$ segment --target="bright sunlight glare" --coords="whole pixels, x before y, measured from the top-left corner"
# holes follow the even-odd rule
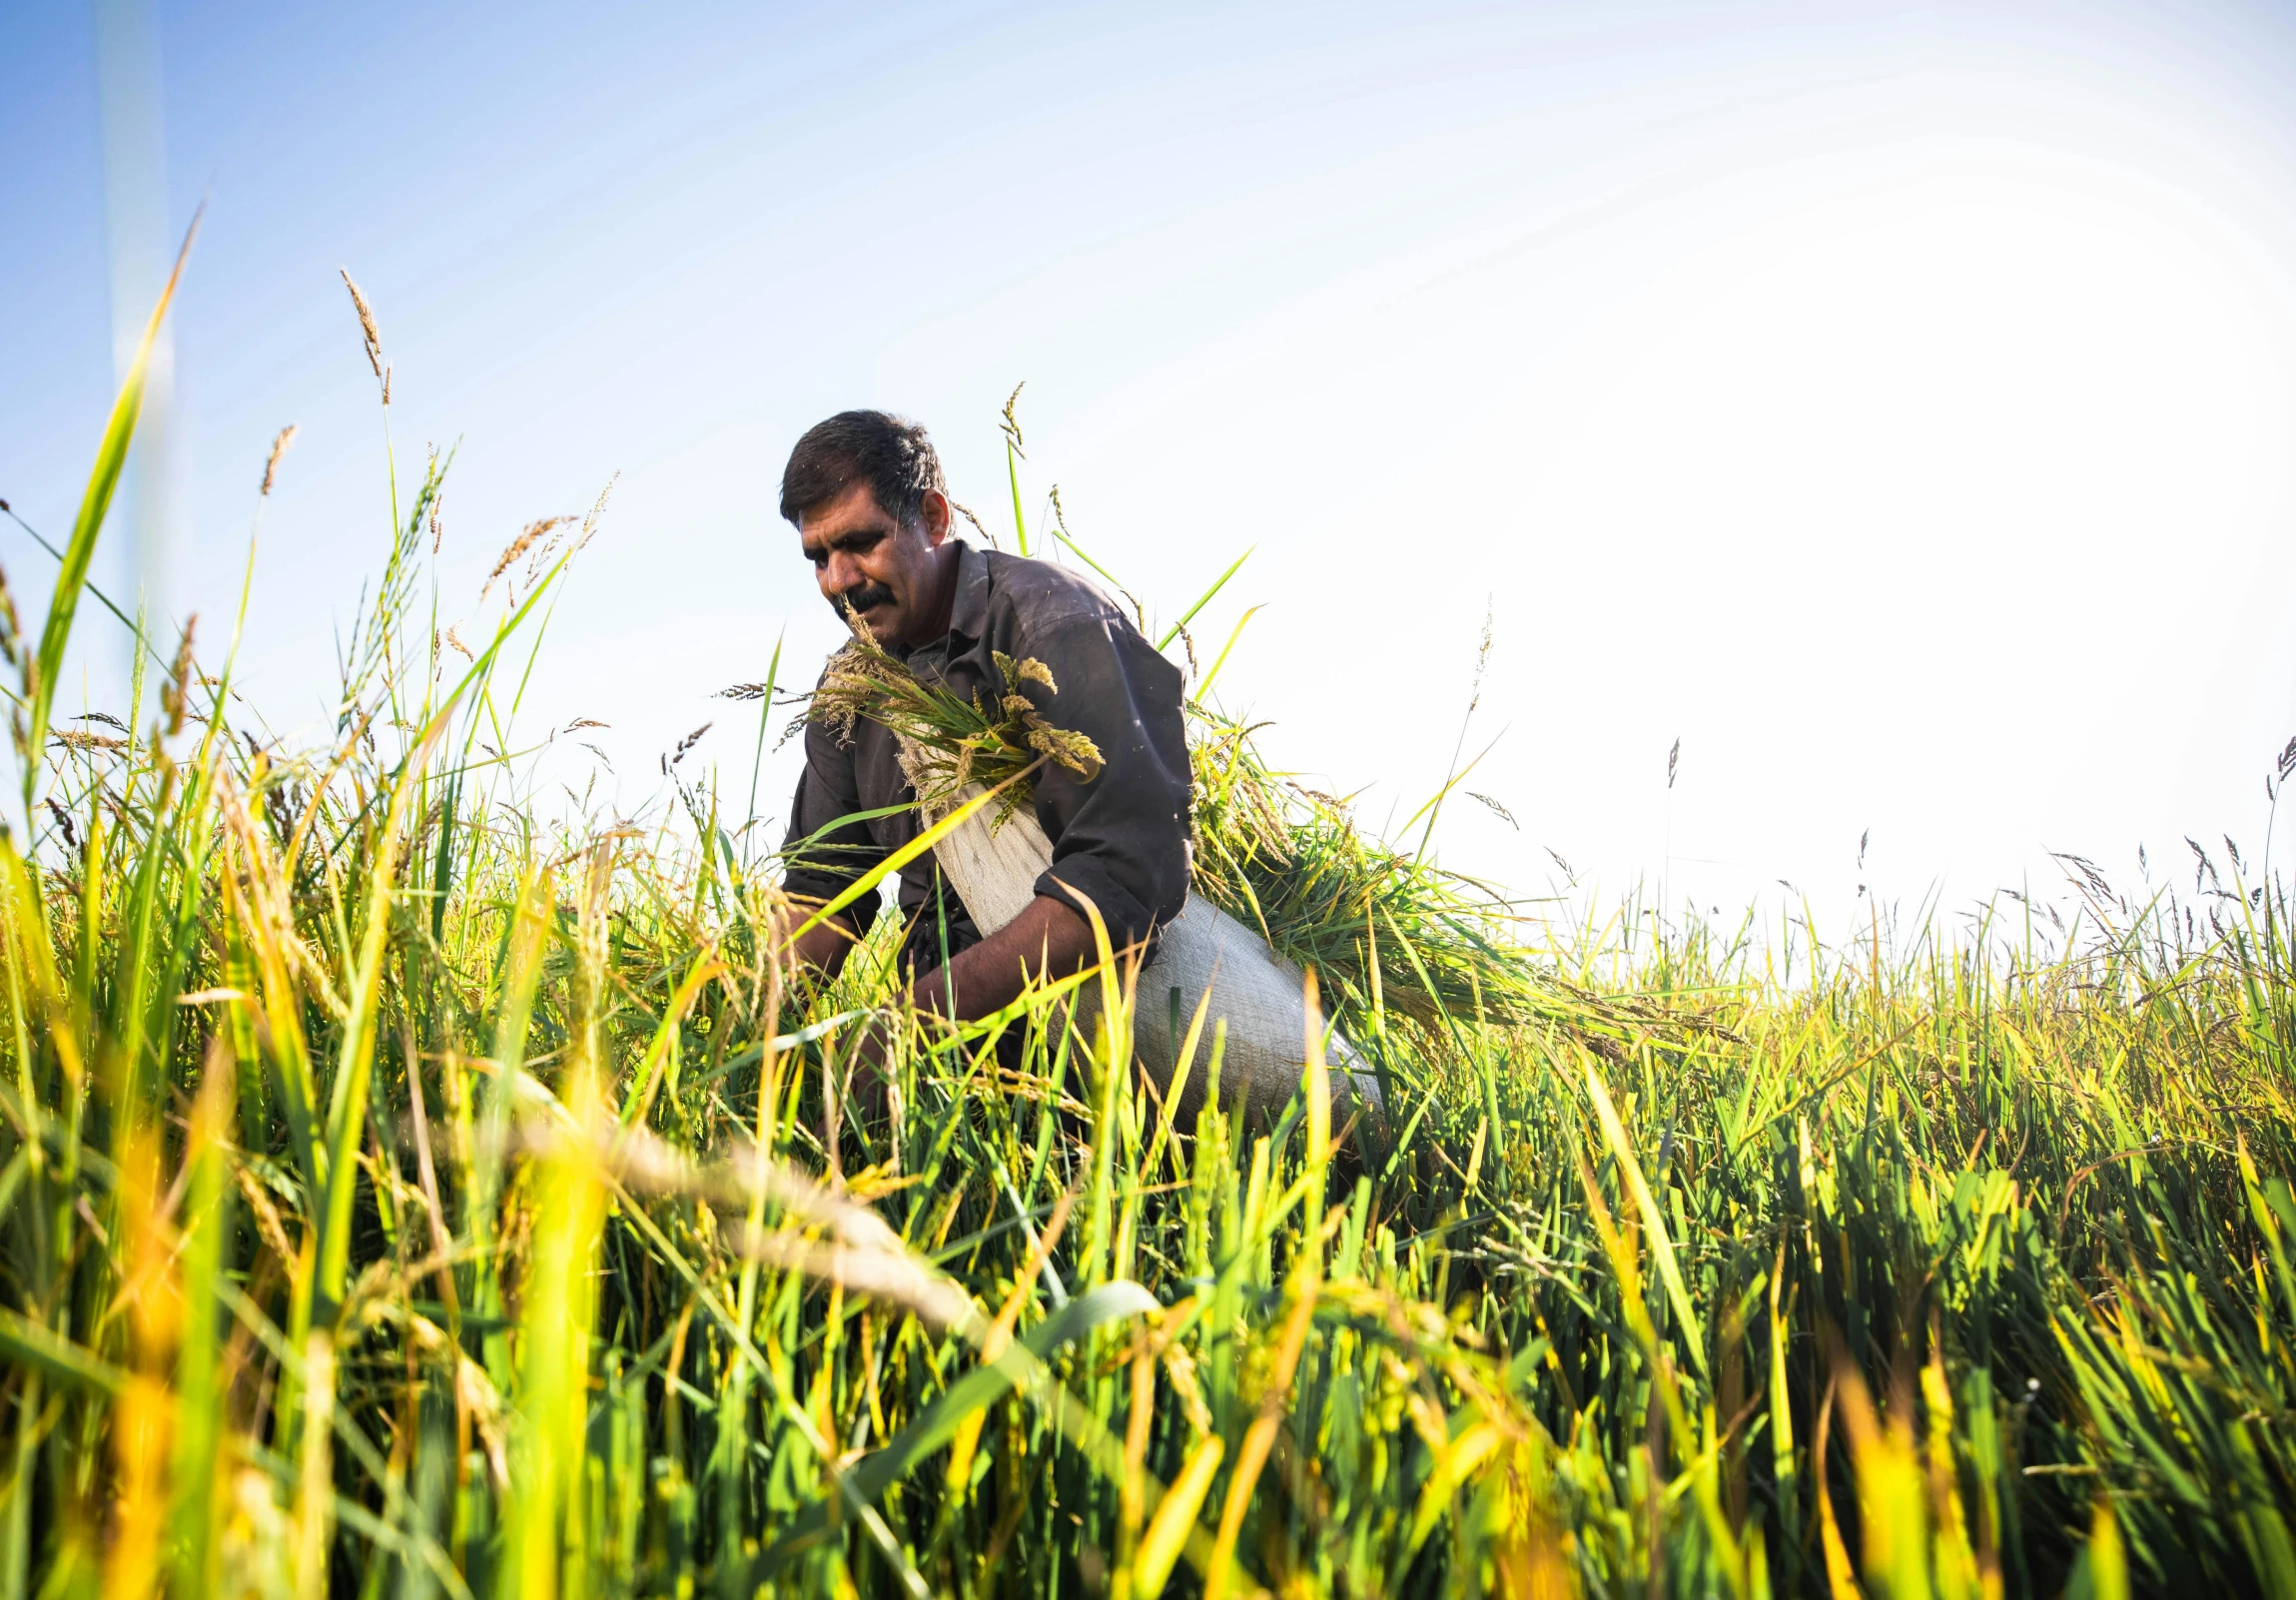
[[[1380,592],[1412,634],[1372,661],[1332,659],[1327,694],[1281,695],[1318,612],[1365,576],[1344,562],[1273,616],[1237,683],[1284,710],[1278,747],[1356,783],[1403,771],[1429,790],[1453,747],[1487,594],[1498,637],[1472,749],[1505,730],[1467,787],[1498,797],[1523,827],[1459,803],[1445,824],[1503,882],[1559,877],[1542,846],[1610,885],[1663,875],[1675,898],[1739,908],[1783,882],[1840,925],[1865,918],[1866,888],[1915,909],[1931,890],[1964,904],[2001,886],[2058,884],[2049,850],[2091,854],[2136,886],[2135,848],[2210,826],[2257,838],[2286,695],[2270,606],[2287,579],[2285,469],[2296,303],[2284,260],[2177,188],[2044,150],[1946,142],[1739,176],[1661,208],[1549,229],[1305,319],[1236,360],[1233,389],[1254,398],[1277,369],[1307,400],[1271,450],[1293,471],[1342,475],[1354,490],[1335,518],[1410,573],[1409,595]],[[1365,455],[1346,414],[1407,393],[1462,426]],[[1340,775],[1369,717],[1402,755]],[[1363,681],[1401,668],[1415,706],[1398,716]],[[1214,435],[1247,419],[1214,411],[1190,422]],[[1664,758],[1678,736],[1686,752],[1670,792]],[[2190,820],[2197,794],[2223,813]]]

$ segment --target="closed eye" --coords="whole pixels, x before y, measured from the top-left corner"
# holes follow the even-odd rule
[[[805,548],[805,554],[816,568],[824,567],[833,551],[842,551],[857,556],[865,554],[876,547],[886,535],[883,529],[858,529],[819,547]]]

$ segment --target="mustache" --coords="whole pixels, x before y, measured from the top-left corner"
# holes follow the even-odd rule
[[[896,597],[888,585],[874,581],[864,581],[838,594],[832,604],[841,616],[850,612],[864,612],[878,605],[894,603]]]

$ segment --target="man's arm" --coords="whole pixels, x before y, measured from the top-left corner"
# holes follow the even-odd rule
[[[1054,842],[1052,863],[1035,885],[1037,895],[1066,904],[1081,921],[1088,902],[1098,911],[1116,948],[1148,939],[1181,910],[1188,890],[1190,781],[1179,673],[1120,616],[1059,617],[1030,627],[1014,642],[1013,653],[1037,657],[1058,677],[1058,690],[1025,686],[1049,722],[1090,738],[1102,754],[1103,769],[1089,778],[1052,763],[1041,772],[1034,787],[1037,816]]]
[[[806,764],[797,784],[782,852],[789,865],[782,886],[793,902],[772,928],[772,945],[778,948],[788,933],[883,859],[885,853],[865,823],[854,820],[863,810],[851,744],[820,723],[808,722],[804,733]],[[799,938],[796,953],[802,963],[834,977],[863,929],[874,920],[881,898],[874,888]]]
[[[1019,997],[1030,979],[1067,976],[1092,963],[1097,950],[1090,927],[1082,916],[1062,902],[1040,895],[1010,924],[954,957],[947,965],[919,978],[911,988],[917,1007],[961,1022],[993,1014]]]
[[[817,969],[827,977],[835,978],[860,935],[847,914],[837,913],[809,929],[795,941],[795,957],[803,967]],[[775,926],[772,942],[777,946],[785,936],[784,930],[791,925],[801,925],[812,914],[799,907],[786,914],[786,920]]]

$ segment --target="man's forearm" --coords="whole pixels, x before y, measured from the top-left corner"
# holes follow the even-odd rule
[[[912,991],[919,1008],[958,1020],[971,1020],[994,1013],[1018,998],[1030,980],[1072,974],[1095,959],[1095,941],[1086,919],[1062,902],[1040,895],[1010,924],[954,957],[946,966],[918,978]]]
[[[857,931],[847,916],[839,912],[797,937],[794,952],[801,966],[816,969],[833,978],[837,974],[858,937]],[[811,914],[801,901],[786,917],[773,938],[776,946],[786,937],[786,928],[801,925]]]

